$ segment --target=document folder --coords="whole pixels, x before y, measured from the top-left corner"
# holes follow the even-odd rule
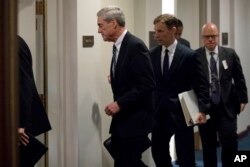
[[[106,139],[103,143],[105,147],[111,156],[114,158],[114,154],[112,148],[111,144],[112,145],[111,137],[110,137]],[[143,148],[142,147],[142,152],[146,151],[151,145],[151,141],[148,137],[147,140]]]
[[[111,145],[111,137],[110,137],[106,139],[103,143],[105,147],[111,156],[113,157],[113,153]]]
[[[27,134],[29,135],[29,143],[25,146],[21,144],[19,148],[20,154],[20,166],[34,166],[46,152],[49,149],[46,146],[33,136],[31,134]]]
[[[196,96],[193,90],[189,90],[191,91],[188,91],[178,94],[181,105],[185,119],[187,126],[193,126],[197,124],[195,121],[197,119],[197,115],[199,112],[198,101]],[[207,117],[208,120],[210,118],[208,114]]]

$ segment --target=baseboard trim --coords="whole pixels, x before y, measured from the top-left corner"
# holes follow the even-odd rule
[[[238,138],[241,139],[245,137],[248,133],[250,130],[250,125],[248,125],[246,129],[239,133],[238,134]]]

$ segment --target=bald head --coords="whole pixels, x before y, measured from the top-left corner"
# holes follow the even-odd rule
[[[204,34],[204,30],[206,33],[208,31],[212,31],[217,33],[215,34],[218,34],[218,30],[217,26],[213,23],[209,22],[209,23],[204,24],[202,28],[202,36]]]
[[[219,39],[219,32],[217,26],[213,23],[207,23],[203,25],[201,35],[202,33],[203,42],[204,46],[210,51],[214,51],[215,47],[218,45]]]

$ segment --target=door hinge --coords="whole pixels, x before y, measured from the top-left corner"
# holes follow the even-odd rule
[[[44,15],[44,0],[40,1],[36,1],[36,15]]]

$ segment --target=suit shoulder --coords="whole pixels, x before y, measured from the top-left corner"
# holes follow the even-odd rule
[[[220,46],[219,49],[222,51],[234,53],[236,51],[232,48]]]
[[[151,55],[151,56],[156,54],[161,53],[161,51],[162,47],[159,45],[152,47],[149,51]]]
[[[128,32],[124,38],[122,43],[123,43],[125,47],[126,45],[128,49],[129,48],[131,50],[138,48],[142,49],[146,49],[148,52],[148,47],[146,45],[143,41],[144,40],[142,40],[134,35]]]
[[[195,52],[200,54],[204,51],[204,47],[199,47],[201,48],[196,48],[198,49],[194,50]]]
[[[190,42],[187,40],[183,38],[181,38],[177,41],[184,45],[190,48]]]
[[[184,51],[183,52],[187,54],[191,54],[195,52],[190,48],[180,43],[178,43],[176,49],[178,50],[176,51],[180,50]]]
[[[125,37],[125,39],[129,41],[129,43],[141,43],[145,45],[143,41],[138,37],[128,32],[127,33]]]

